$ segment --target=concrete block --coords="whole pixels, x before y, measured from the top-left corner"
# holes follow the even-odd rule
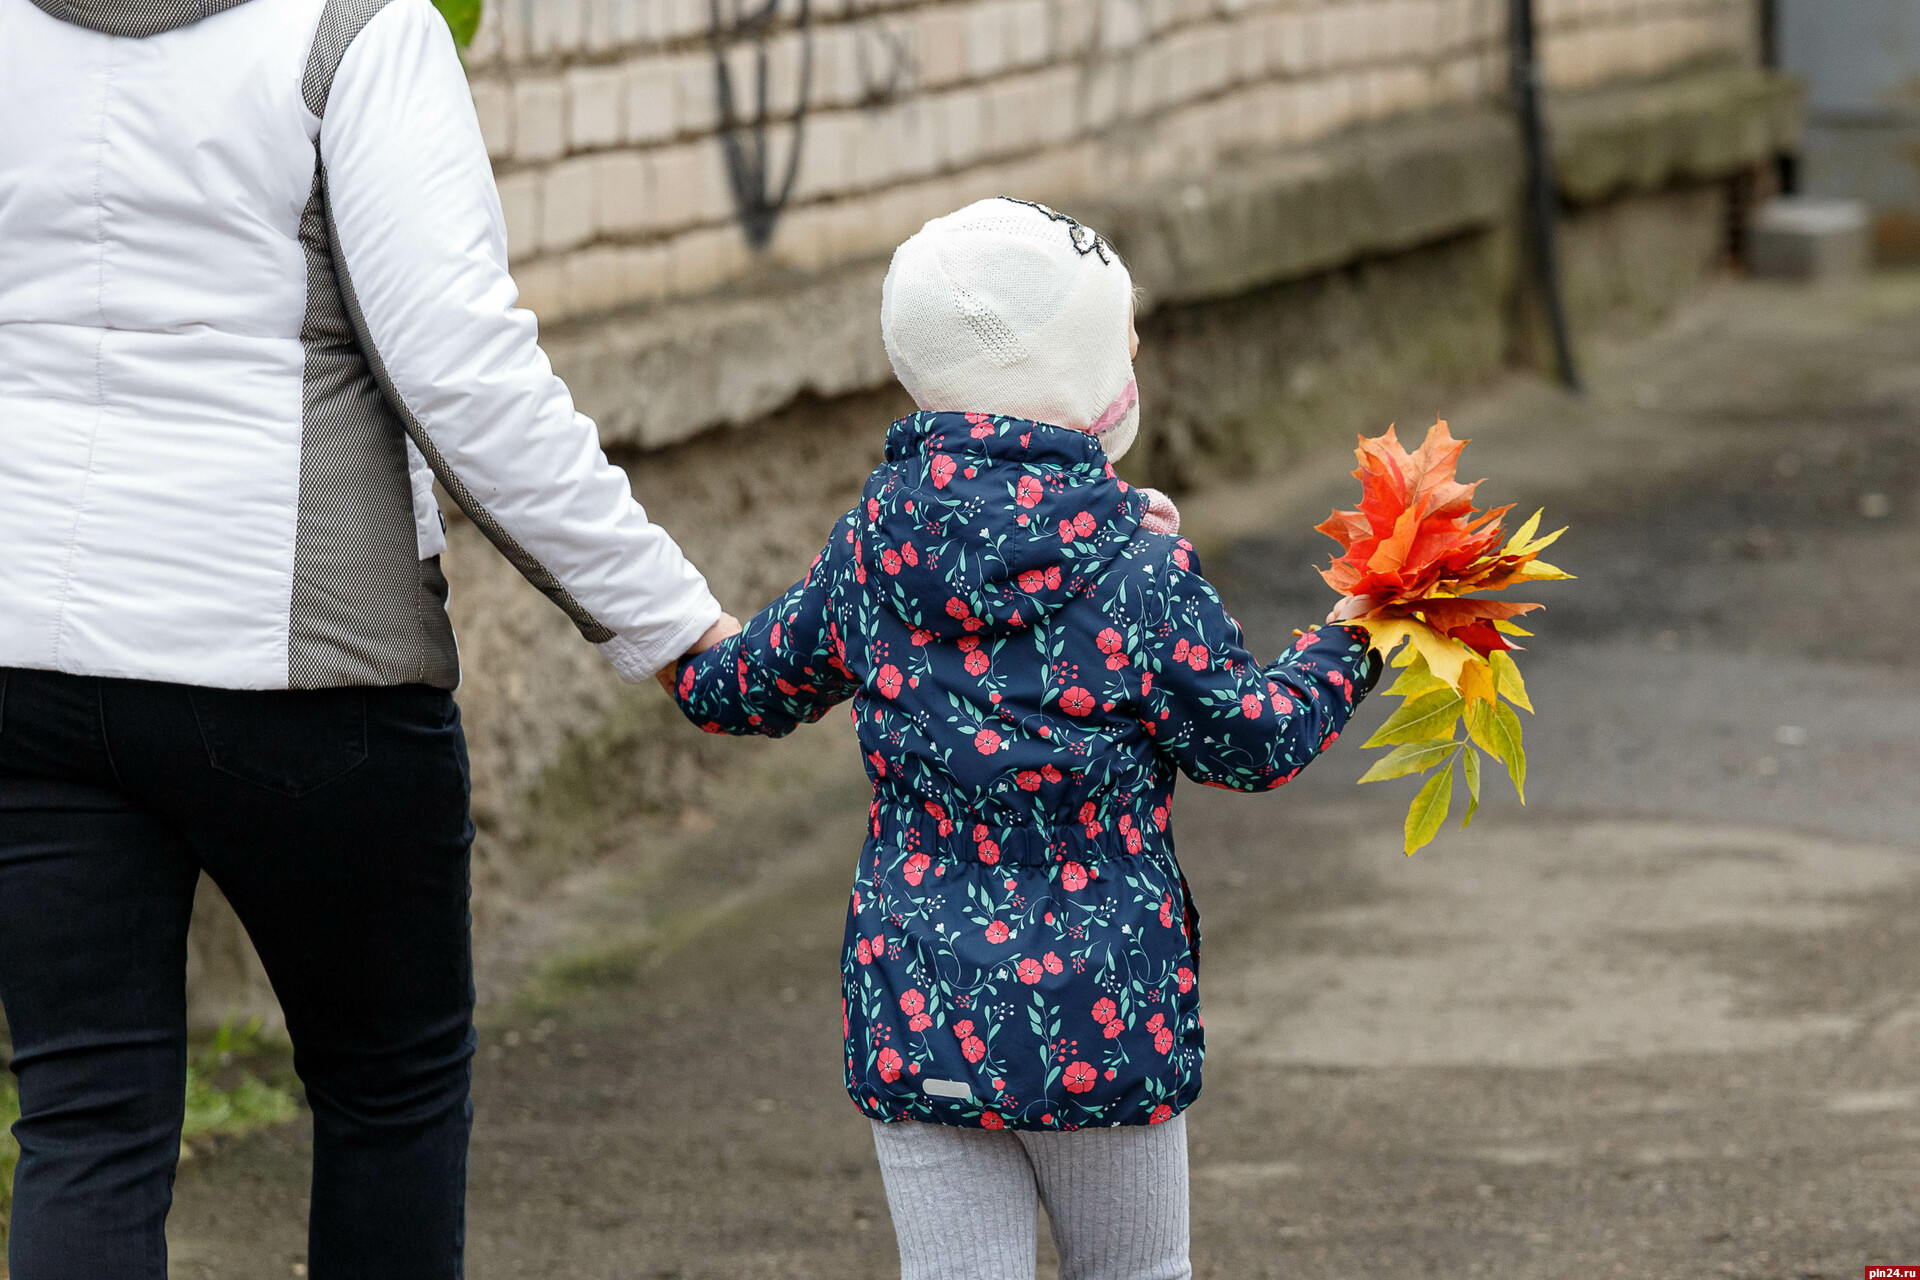
[[[535,56],[563,55],[580,51],[585,44],[585,0],[545,0],[531,6],[531,20],[529,24],[529,52]]]
[[[617,47],[618,39],[615,25],[614,0],[585,0],[583,40],[586,48],[592,52],[605,53]]]
[[[600,158],[580,157],[556,163],[547,170],[542,206],[541,248],[547,252],[556,252],[587,243],[598,234]]]
[[[669,230],[692,225],[701,219],[705,201],[704,184],[705,170],[701,153],[705,148],[702,144],[684,143],[647,153],[648,169],[647,187],[651,193],[652,224],[655,229]]]
[[[752,254],[739,227],[728,225],[699,229],[674,238],[667,247],[668,260],[667,279],[671,294],[683,297],[709,292],[744,273],[752,262]]]
[[[1147,32],[1144,13],[1138,0],[1102,0],[1099,22],[1099,44],[1102,49],[1109,52],[1119,52],[1137,47],[1145,40]]]
[[[570,149],[578,151],[611,146],[621,142],[623,134],[623,110],[622,75],[619,68],[607,66],[574,67],[566,73],[568,105],[568,134]]]
[[[1092,49],[1097,41],[1099,24],[1099,6],[1097,0],[1058,0],[1055,7],[1057,47],[1055,57],[1078,58]]]
[[[676,132],[682,134],[698,134],[714,131],[719,120],[717,75],[713,58],[705,53],[683,55],[673,60],[677,81]],[[736,102],[746,101],[741,96],[744,86],[740,85],[736,77],[734,88]]]
[[[984,92],[978,87],[970,86],[932,98],[936,143],[942,169],[958,169],[973,164],[982,153],[986,129]]]
[[[966,78],[968,62],[967,47],[968,11],[957,5],[936,5],[919,11],[914,15],[913,44],[921,84],[930,87],[944,86]]]
[[[858,43],[873,24],[848,23],[829,26],[815,26],[811,36],[810,109],[817,111],[856,104],[862,95]]]
[[[554,159],[564,154],[566,147],[566,95],[564,83],[556,78],[543,78],[517,82],[513,88],[515,157],[526,162]]]
[[[1810,197],[1780,197],[1769,201],[1755,214],[1748,238],[1748,267],[1755,276],[1823,283],[1856,277],[1866,269],[1871,249],[1868,211],[1861,201]]]
[[[654,220],[649,186],[650,168],[644,155],[635,151],[617,151],[594,157],[599,168],[597,191],[599,204],[596,222],[600,232],[616,236],[636,234],[651,227]]]
[[[1037,106],[1037,142],[1044,147],[1057,147],[1080,135],[1084,128],[1080,116],[1080,97],[1081,71],[1075,66],[1062,66],[1043,72],[1034,78],[1033,88]]]
[[[549,321],[563,318],[568,312],[567,275],[564,260],[548,258],[514,269],[513,276],[519,292],[518,305]]]
[[[536,170],[522,170],[499,179],[497,185],[505,223],[510,261],[519,261],[539,251],[541,244],[541,212],[544,182],[542,173]]]
[[[802,154],[794,194],[794,199],[802,201],[841,194],[847,189],[850,113],[841,110],[809,115],[806,120]]]
[[[1052,42],[1048,0],[1014,0],[1007,6],[1005,21],[1009,63],[1016,67],[1035,67],[1049,60]]]
[[[995,0],[977,0],[966,9],[966,45],[967,73],[974,78],[989,78],[999,74],[1009,63],[1007,19],[1010,6]]]
[[[513,152],[513,107],[511,91],[505,83],[490,78],[472,80],[471,87],[476,113],[489,156],[496,160],[510,158]]]
[[[627,66],[624,73],[626,139],[636,143],[653,143],[673,137],[678,129],[677,109],[680,71],[673,60],[650,57],[637,60]]]

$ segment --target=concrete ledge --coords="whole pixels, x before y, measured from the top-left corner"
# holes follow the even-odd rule
[[[1306,147],[1239,157],[1205,174],[1159,184],[1120,199],[1076,203],[1072,210],[1111,235],[1153,304],[1221,298],[1504,223],[1515,214],[1522,159],[1511,118],[1488,108],[1366,125]],[[787,278],[705,298],[559,326],[546,337],[547,350],[609,447],[654,451],[716,427],[753,423],[808,392],[829,397],[885,385],[891,376],[877,327],[884,259],[857,263],[817,276]],[[1579,205],[1675,185],[1716,180],[1794,146],[1801,127],[1800,90],[1796,83],[1764,71],[1719,65],[1657,80],[1558,97],[1549,108],[1562,198]]]
[[[1172,182],[1131,200],[1090,204],[1079,213],[1111,236],[1152,303],[1194,301],[1227,296],[1491,225],[1507,216],[1518,172],[1516,130],[1507,118],[1488,112],[1465,112],[1361,128],[1302,149],[1247,159],[1201,179]]]
[[[1716,180],[1796,147],[1803,127],[1802,91],[1796,80],[1751,68],[1716,67],[1654,81],[1559,97],[1551,102],[1549,123],[1557,180],[1563,199],[1575,204],[1592,203],[1621,194],[1652,191],[1678,183]]]
[[[803,393],[834,396],[884,385],[892,376],[880,334],[880,302],[887,261],[867,261],[824,275],[789,281],[748,294],[710,298],[566,326],[543,340],[558,373],[567,381],[581,410],[596,420],[606,446],[651,450],[678,443],[715,426],[751,423],[787,405]]]

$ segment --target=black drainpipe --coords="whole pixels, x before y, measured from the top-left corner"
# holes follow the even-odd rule
[[[1583,389],[1574,360],[1566,318],[1556,250],[1557,199],[1541,111],[1540,75],[1536,55],[1535,23],[1532,0],[1511,0],[1509,35],[1512,92],[1521,127],[1527,168],[1527,197],[1530,245],[1536,274],[1552,334],[1560,382],[1576,393]]]

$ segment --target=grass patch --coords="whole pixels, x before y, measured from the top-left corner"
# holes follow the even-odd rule
[[[205,1046],[190,1056],[186,1080],[183,1145],[230,1138],[291,1122],[301,1109],[282,1051],[261,1039],[258,1018],[244,1024],[224,1023]],[[3,1069],[8,1055],[0,1045],[0,1250],[4,1250],[9,1233],[14,1171],[20,1154],[10,1129],[20,1115],[17,1085]]]

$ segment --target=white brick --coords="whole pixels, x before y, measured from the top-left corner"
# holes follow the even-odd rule
[[[614,39],[619,45],[629,46],[652,39],[651,5],[645,0],[612,0],[613,28]]]
[[[1057,47],[1056,56],[1071,58],[1080,57],[1092,49],[1097,42],[1100,17],[1098,0],[1056,0],[1055,13],[1057,23],[1056,34]]]
[[[1122,118],[1124,82],[1127,74],[1123,68],[1110,61],[1092,67],[1087,73],[1082,88],[1082,126],[1091,130],[1104,129]]]
[[[1051,47],[1050,19],[1047,0],[1013,0],[1005,9],[1007,52],[1010,64],[1017,67],[1034,67],[1048,60]]]
[[[683,55],[674,61],[677,79],[676,132],[686,134],[711,132],[717,125],[719,117],[717,104],[718,85],[714,60],[706,54]],[[736,104],[743,101],[741,86],[737,82],[733,87]]]
[[[658,38],[668,40],[708,34],[711,23],[709,0],[661,0],[660,10],[663,26]]]
[[[597,177],[598,212],[595,221],[600,232],[613,235],[626,235],[648,230],[653,224],[651,193],[649,186],[650,168],[643,153],[622,150],[595,157],[599,170]]]
[[[1006,21],[1008,6],[995,0],[974,0],[966,10],[967,27],[966,50],[968,74],[976,78],[985,78],[997,75],[1008,65],[1009,57]]]
[[[511,91],[503,82],[489,78],[472,80],[471,86],[476,113],[489,156],[495,159],[511,158],[513,150],[513,107]]]
[[[547,321],[559,320],[568,314],[566,271],[563,260],[547,259],[514,269],[513,277],[519,291],[518,304]]]
[[[631,301],[623,274],[622,249],[614,246],[595,246],[566,255],[564,261],[566,304],[569,314],[576,315],[607,311]]]
[[[658,142],[674,136],[678,128],[677,113],[679,78],[677,66],[658,58],[643,58],[630,63],[624,72],[626,138],[635,143]]]
[[[958,5],[948,4],[921,9],[914,16],[914,49],[922,84],[931,87],[945,86],[962,79],[967,75],[967,51],[968,19],[967,10]]]
[[[622,80],[620,69],[613,67],[579,67],[567,71],[570,149],[584,150],[615,145],[623,139],[622,111],[623,107]]]
[[[814,28],[812,36],[810,106],[814,111],[852,105],[861,95],[858,55],[854,45],[870,31],[873,24],[853,23]]]
[[[591,156],[558,162],[547,170],[542,207],[542,249],[549,252],[564,250],[591,241],[597,233],[599,159]]]
[[[583,38],[586,48],[596,52],[605,52],[615,48],[617,41],[614,22],[613,0],[586,0]]]
[[[566,97],[563,83],[555,78],[517,82],[513,87],[515,156],[519,159],[536,161],[556,158],[564,153],[566,144]]]
[[[661,149],[647,154],[649,173],[646,187],[650,190],[655,228],[672,229],[692,225],[700,220],[705,202],[704,185],[706,174],[701,153],[704,148],[701,144],[687,143]]]
[[[898,163],[897,172],[900,177],[914,179],[929,176],[940,168],[940,146],[934,111],[926,98],[903,99],[894,109],[895,120],[892,130]]]
[[[574,53],[584,48],[585,24],[585,0],[539,0],[531,6],[531,20],[529,32],[529,52],[536,56]]]
[[[668,246],[668,287],[674,295],[685,296],[708,292],[742,273],[751,262],[751,253],[740,230],[733,225],[689,232],[674,239]]]
[[[1101,47],[1109,52],[1134,48],[1145,40],[1146,26],[1140,0],[1103,0],[1100,12],[1099,37]]]
[[[533,170],[524,170],[499,179],[497,185],[505,221],[510,261],[519,261],[539,251],[541,239],[541,209],[543,174]]]
[[[849,117],[847,180],[851,188],[864,189],[888,184],[896,178],[900,168],[898,118],[893,110],[850,112]]]
[[[938,96],[936,100],[937,141],[941,166],[948,169],[960,168],[974,163],[982,153],[985,140],[985,94],[979,87],[971,86]]]
[[[1035,99],[1028,77],[996,82],[986,87],[985,108],[985,149],[987,154],[1001,156],[1020,153],[1033,148],[1038,131]]]
[[[1060,145],[1077,136],[1083,128],[1080,109],[1080,73],[1077,67],[1063,66],[1043,72],[1034,79],[1034,94],[1038,124],[1037,137],[1040,144],[1046,146]]]
[[[813,205],[786,211],[775,226],[768,251],[772,257],[791,268],[803,271],[816,271],[835,264],[840,259],[839,248],[834,241],[834,214],[830,205]]]
[[[810,114],[806,119],[801,161],[793,198],[803,201],[839,194],[847,188],[847,158],[850,113],[841,111]]]

